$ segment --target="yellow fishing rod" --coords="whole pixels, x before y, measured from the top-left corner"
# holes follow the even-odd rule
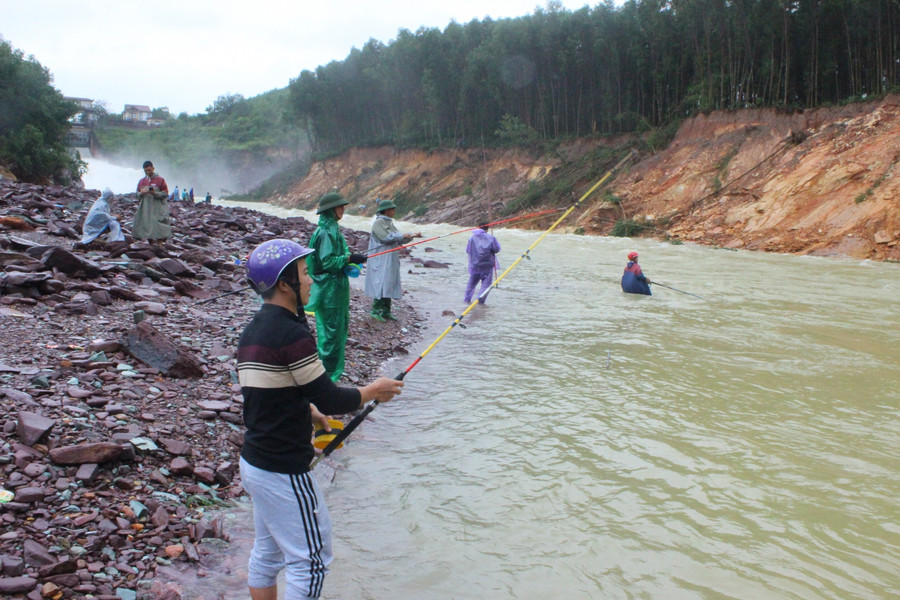
[[[496,281],[479,295],[463,312],[460,316],[452,322],[405,370],[396,376],[395,380],[402,381],[409,372],[436,347],[439,342],[446,337],[453,328],[460,324],[465,317],[492,289],[497,288],[500,282],[524,259],[530,259],[530,252],[616,171],[626,164],[637,152],[631,150],[628,155],[624,158],[611,169],[586,192],[568,209],[498,277]],[[375,408],[379,404],[379,400],[373,400],[346,426],[333,438],[323,451],[311,464],[311,470],[324,457],[330,455]]]

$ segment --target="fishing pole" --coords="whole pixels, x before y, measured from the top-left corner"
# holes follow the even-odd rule
[[[211,298],[205,299],[197,302],[196,304],[202,304],[214,301],[226,296],[236,294],[252,289],[249,285],[240,289],[218,295]]]
[[[615,172],[628,162],[637,152],[632,150],[624,158],[611,169],[586,192],[569,208],[522,253],[500,276],[496,281],[479,295],[463,312],[460,316],[456,319],[402,372],[396,376],[395,380],[402,381],[408,373],[412,371],[452,329],[458,325],[462,326],[461,322],[470,311],[493,289],[498,287],[501,280],[508,274],[524,259],[531,259],[530,252],[583,202]],[[323,450],[321,454],[311,463],[310,469],[314,468],[321,459],[331,454],[374,409],[379,404],[379,400],[373,400],[347,425],[334,438]]]
[[[480,228],[480,225],[452,232],[403,245],[373,254],[366,257],[369,258],[396,251],[413,246],[450,236]],[[521,220],[528,218],[534,218],[563,210],[560,208],[555,208],[520,216],[484,224],[489,227],[501,224]],[[382,244],[371,249],[373,250],[390,244]]]
[[[681,290],[661,283],[655,281],[651,281],[651,285],[656,285],[684,294],[698,298],[703,299],[701,296]]]

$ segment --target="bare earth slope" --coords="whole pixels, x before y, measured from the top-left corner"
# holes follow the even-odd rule
[[[582,228],[590,234],[608,234],[617,220],[624,218],[646,225],[645,234],[725,247],[797,253],[838,254],[862,258],[900,260],[900,204],[894,168],[900,155],[900,96],[889,96],[879,101],[790,113],[764,109],[709,113],[684,121],[671,145],[653,154],[645,154],[610,182],[608,190],[623,200],[619,206],[603,201],[598,193],[587,208],[564,225]],[[355,203],[350,210],[371,213],[374,199],[404,195],[415,210],[403,218],[423,222],[448,222],[469,226],[486,218],[499,218],[539,180],[572,178],[572,166],[600,146],[617,146],[628,140],[582,139],[564,143],[555,153],[541,156],[522,150],[483,150],[479,148],[431,151],[362,147],[313,165],[309,175],[287,194],[271,200],[286,206],[312,207],[323,193],[337,189]],[[568,206],[593,182],[575,173],[576,188],[544,199],[519,213],[550,206]]]

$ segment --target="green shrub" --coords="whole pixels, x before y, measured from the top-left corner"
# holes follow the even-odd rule
[[[633,220],[619,219],[614,225],[610,235],[616,237],[631,237],[641,233],[644,228],[643,225]]]

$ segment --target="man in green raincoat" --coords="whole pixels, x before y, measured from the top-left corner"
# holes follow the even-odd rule
[[[325,369],[332,381],[338,381],[343,373],[345,348],[348,335],[350,290],[348,276],[344,270],[351,263],[359,265],[367,261],[363,254],[351,254],[338,224],[348,203],[340,194],[333,192],[324,195],[319,202],[317,212],[320,216],[317,227],[310,240],[309,247],[316,251],[307,256],[308,269],[313,281],[310,298],[305,310],[315,312],[317,336],[317,351]]]

